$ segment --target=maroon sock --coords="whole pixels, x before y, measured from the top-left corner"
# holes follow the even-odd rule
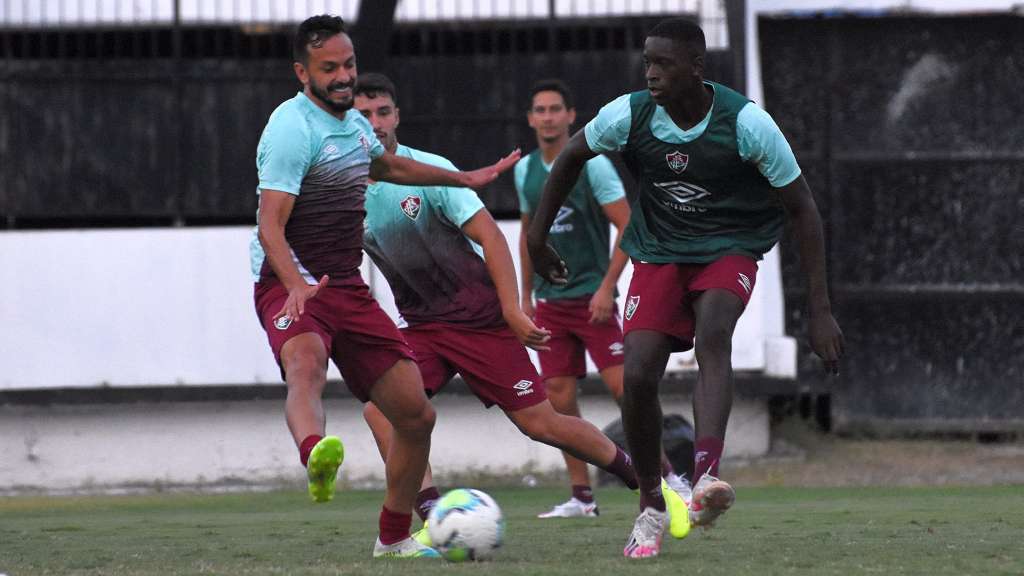
[[[303,466],[306,467],[311,452],[315,446],[323,437],[315,434],[306,437],[301,443],[299,447],[300,456],[300,460]]]
[[[625,483],[628,488],[634,490],[638,487],[637,478],[631,459],[621,448],[616,447],[617,452],[613,461],[602,469],[618,477]]]
[[[441,497],[436,487],[432,486],[422,490],[417,495],[415,507],[416,513],[425,522],[436,502]]]
[[[402,541],[410,536],[410,529],[412,518],[412,513],[401,514],[390,511],[383,506],[379,519],[380,540],[382,544],[387,545],[393,544]]]
[[[645,508],[649,507],[659,511],[666,511],[666,506],[663,495],[661,491],[661,484],[662,480],[660,476],[655,476],[651,477],[643,477],[639,479],[640,503],[641,512]]]
[[[704,473],[708,473],[712,476],[718,477],[718,467],[724,447],[724,443],[722,439],[711,437],[703,437],[697,439],[694,449],[694,482],[699,481]]]
[[[592,488],[588,485],[572,485],[572,496],[583,503],[591,503],[594,501]]]

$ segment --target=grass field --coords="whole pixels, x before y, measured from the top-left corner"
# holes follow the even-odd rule
[[[685,541],[666,541],[659,559],[626,562],[620,554],[636,511],[635,496],[621,488],[599,491],[602,516],[595,520],[536,520],[533,515],[564,497],[563,488],[489,489],[505,510],[507,521],[507,543],[493,562],[452,566],[442,561],[372,561],[370,555],[381,498],[378,492],[341,492],[331,504],[313,505],[299,492],[214,495],[165,494],[146,496],[44,498],[26,497],[0,499],[0,573],[15,576],[43,574],[93,575],[190,574],[564,574],[594,576],[627,570],[629,574],[713,574],[734,575],[805,574],[922,574],[937,575],[1024,574],[1024,487],[979,488],[821,489],[770,488],[740,489],[736,506],[713,532],[691,534]]]

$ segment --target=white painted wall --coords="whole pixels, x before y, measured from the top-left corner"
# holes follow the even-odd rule
[[[5,328],[0,334],[0,389],[166,386],[170,385],[279,384],[279,373],[254,311],[248,249],[251,230],[246,227],[226,227],[0,233],[0,318]],[[795,376],[795,346],[783,336],[783,305],[777,255],[775,250],[762,262],[751,304],[738,325],[734,345],[734,365],[741,370],[758,370],[784,376]],[[364,262],[365,274],[385,308],[394,314],[394,304],[386,283]],[[518,267],[518,222],[501,222]],[[669,370],[693,369],[692,354],[673,357]],[[630,271],[620,280],[620,293],[625,295]],[[332,366],[332,378],[340,377]]]

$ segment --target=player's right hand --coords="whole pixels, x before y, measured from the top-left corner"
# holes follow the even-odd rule
[[[551,334],[549,330],[537,327],[531,319],[521,310],[517,310],[515,313],[508,315],[505,319],[508,324],[519,340],[527,347],[537,351],[547,351],[551,349],[546,344],[550,340]]]
[[[831,313],[820,313],[816,314],[812,312],[809,322],[809,337],[812,349],[823,360],[826,374],[839,375],[839,359],[843,356],[844,337],[835,319]]]
[[[568,280],[568,270],[567,266],[555,249],[548,244],[544,244],[542,248],[536,250],[534,246],[528,245],[529,253],[534,270],[533,271],[552,284],[561,285],[567,284]]]
[[[304,312],[306,301],[316,297],[320,290],[328,285],[329,279],[329,275],[324,275],[316,285],[308,285],[304,284],[289,290],[289,294],[282,308],[273,318],[275,322],[282,317],[287,317],[294,321],[299,320]]]

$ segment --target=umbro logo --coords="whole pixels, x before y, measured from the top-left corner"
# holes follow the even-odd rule
[[[622,342],[615,342],[608,346],[611,355],[616,356],[624,354],[624,346]]]
[[[669,182],[655,182],[654,186],[672,197],[672,199],[681,204],[689,203],[706,197],[711,195],[710,191],[698,185],[681,181],[673,181]]]
[[[534,391],[532,388],[534,382],[527,380],[521,380],[512,386],[517,390],[517,396],[525,396],[533,393]]]
[[[751,293],[752,287],[752,283],[749,277],[742,273],[738,273],[738,282],[748,295],[752,294]]]

